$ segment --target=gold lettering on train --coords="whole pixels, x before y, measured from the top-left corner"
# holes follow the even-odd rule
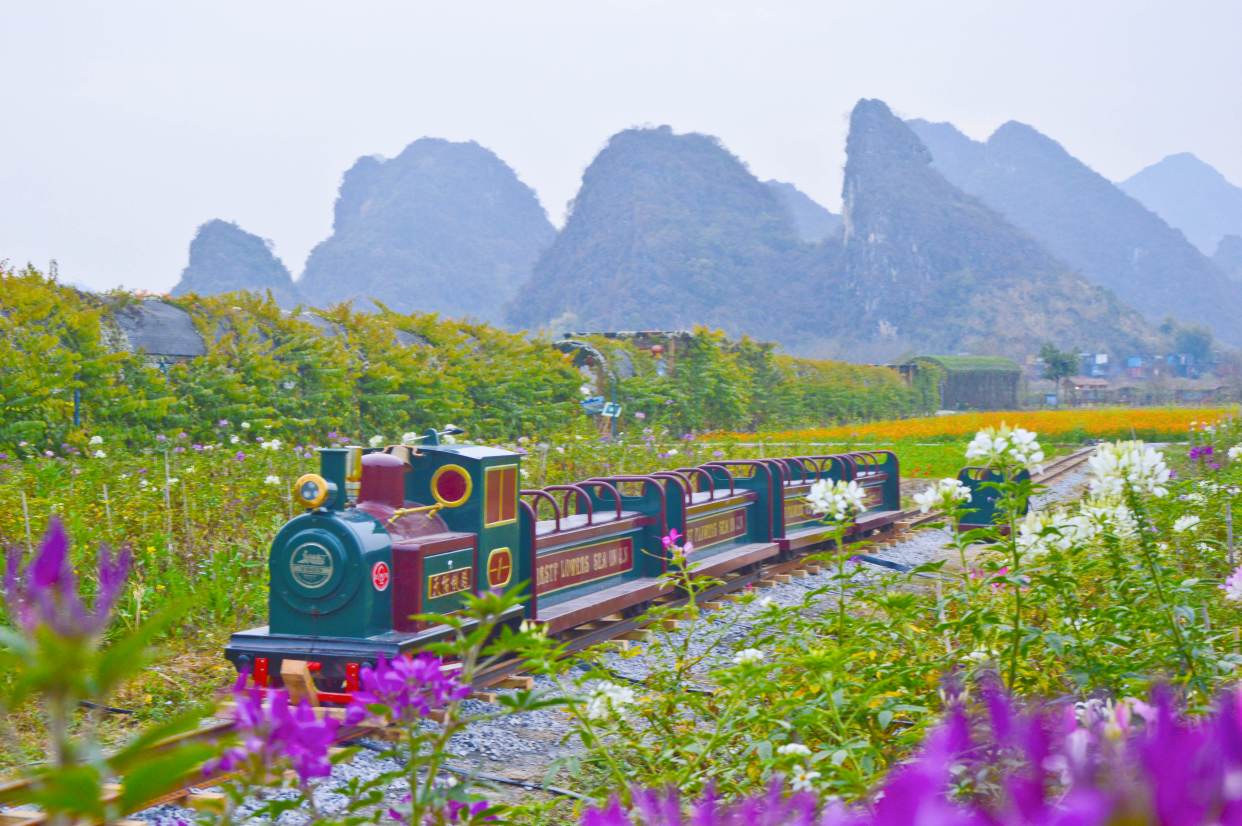
[[[627,572],[633,567],[633,539],[627,537],[538,556],[536,563],[535,578],[537,593],[544,594]]]
[[[713,515],[689,521],[686,526],[686,538],[697,550],[730,540],[746,533],[746,510],[738,509],[726,513]]]

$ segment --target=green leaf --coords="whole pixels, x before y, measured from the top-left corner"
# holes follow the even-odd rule
[[[217,754],[216,746],[205,743],[189,743],[172,749],[145,756],[122,779],[122,791],[119,803],[121,812],[130,812],[162,794],[177,787],[182,778]]]

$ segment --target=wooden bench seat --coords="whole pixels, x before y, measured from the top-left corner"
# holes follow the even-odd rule
[[[635,605],[653,599],[661,593],[661,581],[656,578],[645,577],[628,580],[600,590],[594,590],[572,598],[547,604],[540,600],[537,610],[537,621],[547,624],[547,631],[554,634],[592,620],[618,612]],[[552,600],[557,597],[554,593],[545,599]]]

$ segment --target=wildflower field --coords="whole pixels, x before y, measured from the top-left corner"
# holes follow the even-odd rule
[[[888,444],[906,442],[965,442],[981,429],[1005,423],[1037,432],[1045,443],[1079,443],[1090,440],[1142,439],[1153,442],[1184,440],[1193,423],[1212,423],[1235,410],[1231,407],[1119,407],[1115,408],[1080,408],[1028,411],[994,411],[961,413],[815,428],[765,432],[761,434],[717,433],[711,435],[722,439],[802,442],[839,441],[873,444]]]
[[[21,445],[0,458],[0,539],[12,548],[5,576],[5,626],[0,628],[0,750],[4,771],[21,770],[38,780],[39,804],[73,817],[112,818],[103,784],[117,782],[133,800],[201,764],[235,773],[221,807],[201,814],[203,822],[232,823],[296,808],[312,822],[513,823],[671,826],[686,823],[852,824],[875,823],[1228,823],[1242,761],[1242,696],[1232,693],[1242,656],[1242,571],[1234,542],[1233,509],[1242,502],[1242,427],[1210,411],[1111,411],[1113,433],[1142,433],[1172,445],[1159,449],[1132,440],[1098,446],[1084,501],[1022,516],[1032,489],[1015,472],[1044,460],[1060,445],[1109,434],[1068,424],[1078,410],[1039,415],[1063,423],[1051,440],[1011,413],[988,416],[982,429],[889,438],[908,470],[926,446],[942,466],[987,465],[1003,474],[996,527],[948,538],[942,554],[910,573],[876,574],[863,586],[848,554],[821,554],[832,580],[791,607],[765,603],[760,592],[742,596],[742,622],[716,623],[694,596],[712,584],[674,567],[670,584],[692,597],[687,607],[652,609],[653,633],[641,649],[648,675],[639,683],[619,683],[601,647],[571,656],[533,627],[506,631],[489,645],[476,633],[434,654],[367,670],[351,719],[381,714],[402,732],[389,755],[402,768],[336,793],[345,803],[326,809],[316,792],[332,766],[327,750],[341,721],[316,719],[283,697],[238,690],[237,737],[169,755],[132,751],[104,764],[100,751],[194,725],[231,677],[219,653],[229,631],[261,623],[266,612],[266,544],[293,510],[288,484],[315,464],[310,444],[287,444],[262,425],[218,420],[205,438],[174,432],[114,445],[110,436],[83,434],[58,453]],[[553,688],[512,694],[489,718],[551,707],[567,715],[576,749],[550,775],[582,798],[506,803],[484,782],[433,783],[438,768],[453,758],[449,740],[478,714],[461,702],[469,675],[501,654],[521,656],[527,672],[548,677]],[[673,467],[782,447],[749,436],[681,438],[652,430],[611,444],[572,430],[556,440],[509,442],[526,451],[524,485],[533,486],[603,473]],[[860,505],[858,492],[841,485],[812,492],[830,527],[843,531]],[[960,519],[963,497],[953,482],[932,482],[916,502]],[[505,612],[507,598],[484,596],[468,609],[487,629]],[[133,715],[104,715],[77,706],[80,700],[132,709]],[[464,663],[457,677],[445,677],[438,656]],[[1153,755],[1181,754],[1177,772]],[[325,445],[358,440],[325,433]],[[1198,812],[1184,821],[1166,813]]]

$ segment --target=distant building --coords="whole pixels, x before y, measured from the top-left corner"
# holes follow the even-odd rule
[[[899,366],[900,372],[912,383],[919,381],[920,374],[937,376],[941,408],[951,410],[991,410],[1014,409],[1018,407],[1021,369],[1017,363],[1007,358],[986,356],[918,356]]]

